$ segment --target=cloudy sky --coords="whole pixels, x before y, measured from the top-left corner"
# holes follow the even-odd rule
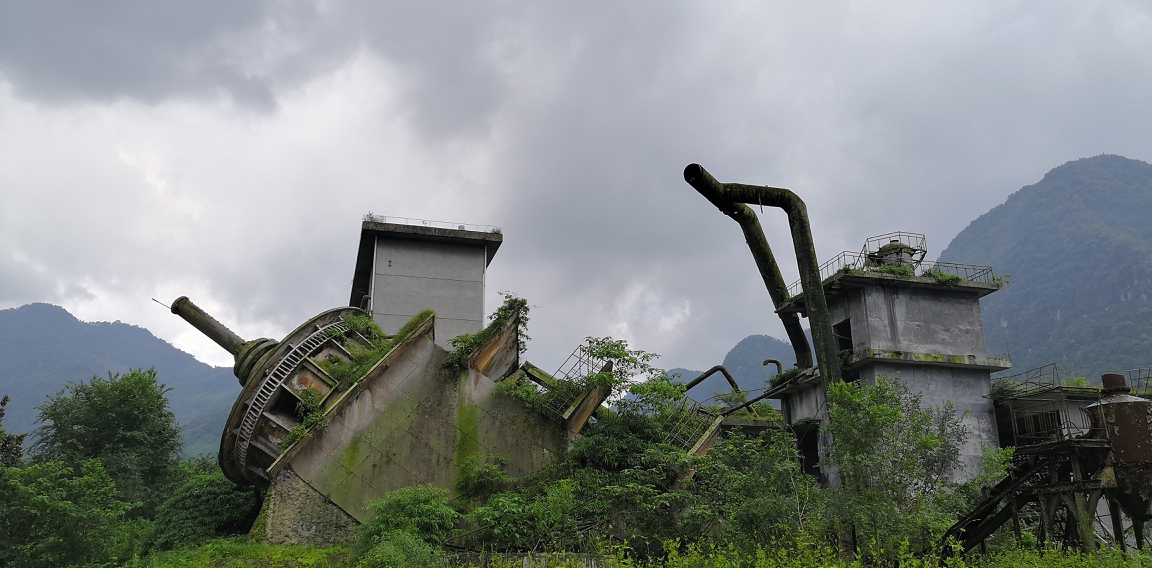
[[[783,334],[738,228],[681,180],[683,166],[698,161],[721,180],[789,187],[806,199],[821,260],[891,229],[924,232],[934,258],[967,223],[1064,161],[1110,152],[1152,162],[1152,10],[1147,2],[672,2],[334,2],[17,2],[0,6],[0,309],[38,301],[60,304],[84,320],[117,320],[140,325],[207,362],[230,365],[230,356],[155,303],[187,295],[245,337],[279,337],[309,316],[347,301],[361,218],[364,212],[501,226],[506,240],[488,270],[488,312],[502,289],[515,291],[533,303],[529,359],[551,369],[586,335],[624,337],[635,347],[663,354],[664,366],[708,367],[746,334]],[[767,209],[760,217],[789,281],[797,277],[783,213]]]

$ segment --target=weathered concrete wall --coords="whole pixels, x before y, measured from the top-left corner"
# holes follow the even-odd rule
[[[367,377],[353,399],[331,415],[328,429],[298,443],[286,457],[297,474],[319,493],[362,522],[370,516],[368,503],[393,489],[427,483],[456,493],[455,482],[461,468],[472,459],[481,465],[497,455],[507,459],[506,472],[517,477],[541,469],[566,448],[567,439],[561,426],[524,407],[519,401],[497,392],[495,382],[474,369],[458,373],[442,368],[448,352],[421,335],[380,375]]]
[[[999,447],[999,440],[992,400],[988,398],[990,383],[987,371],[939,366],[877,364],[868,366],[860,371],[860,380],[866,384],[873,384],[877,376],[902,380],[911,391],[922,393],[922,407],[937,406],[952,400],[956,411],[969,431],[968,438],[961,448],[962,467],[956,474],[958,479],[967,479],[978,474],[985,446]]]
[[[284,467],[273,477],[259,518],[253,528],[252,537],[263,542],[278,544],[284,543],[301,544],[309,543],[319,546],[349,543],[354,536],[358,522],[326,497],[300,478],[290,467]]]
[[[795,424],[809,420],[824,420],[827,416],[826,399],[824,389],[820,388],[818,383],[813,383],[812,387],[797,390],[787,394],[783,406],[787,414],[786,418],[789,424]]]
[[[473,333],[481,329],[484,323],[484,289],[486,262],[485,247],[449,243],[382,238],[377,238],[374,273],[372,285],[372,317],[387,333],[393,333],[412,316],[426,308],[432,308],[436,313],[436,340],[441,346],[448,347],[447,340],[463,333]]]
[[[863,315],[867,324],[863,336],[857,341],[854,327],[854,342],[864,342],[873,349],[966,355],[986,356],[978,297],[972,294],[950,291],[945,288],[921,288],[890,286],[870,286],[864,289]]]
[[[944,287],[926,288],[879,284],[848,290],[844,295],[831,298],[829,304],[831,319],[834,325],[849,318],[854,349],[886,350],[925,353],[986,356],[984,339],[978,298],[973,294],[953,291]]]

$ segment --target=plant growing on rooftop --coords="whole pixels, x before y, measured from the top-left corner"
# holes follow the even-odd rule
[[[1008,378],[999,378],[992,382],[990,390],[990,397],[995,400],[1004,400],[1012,397],[1018,394],[1023,389],[1021,384]]]
[[[914,271],[912,267],[904,264],[895,264],[893,265],[885,264],[879,266],[876,271],[883,274],[908,277],[909,276],[914,276]]]
[[[406,340],[410,334],[435,313],[430,309],[424,309],[413,316],[392,336],[387,336],[369,315],[361,313],[354,313],[343,316],[342,320],[351,328],[350,333],[354,333],[367,340],[368,345],[341,334],[335,336],[351,357],[350,359],[335,358],[318,362],[319,366],[337,382],[335,389],[339,392],[345,391],[358,380],[397,345]]]
[[[924,275],[934,279],[938,283],[951,286],[961,283],[963,279],[958,275],[943,272],[937,269],[933,269],[924,273]]]

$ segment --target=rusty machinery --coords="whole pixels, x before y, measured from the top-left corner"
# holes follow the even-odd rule
[[[1040,542],[1052,541],[1086,550],[1094,550],[1098,539],[1094,526],[1099,499],[1106,499],[1113,537],[1122,549],[1126,548],[1124,516],[1128,516],[1137,548],[1144,548],[1144,525],[1150,516],[1152,495],[1152,401],[1131,395],[1123,374],[1110,373],[1102,376],[1100,400],[1083,408],[1090,424],[1081,434],[1072,436],[1055,436],[1050,440],[1017,447],[1007,476],[994,486],[985,489],[981,500],[942,536],[939,545],[944,551],[952,550],[954,541],[963,552],[984,544],[985,540],[1006,523],[1011,522],[1014,535],[1019,542],[1023,529],[1031,528]]]

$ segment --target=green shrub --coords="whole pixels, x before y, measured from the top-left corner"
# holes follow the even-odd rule
[[[140,531],[149,524],[147,520],[124,521],[124,516],[130,505],[118,500],[115,484],[98,460],[90,459],[75,469],[61,462],[47,462],[18,467],[0,466],[0,566],[47,567],[114,563],[125,560],[134,553]]]
[[[196,545],[218,537],[246,533],[258,505],[257,494],[252,488],[242,488],[229,481],[217,467],[214,471],[196,473],[178,487],[174,494],[157,508],[155,523],[145,542],[145,551],[162,550],[191,545]]]
[[[914,271],[912,267],[903,264],[889,265],[885,264],[878,267],[877,272],[884,274],[899,276],[914,276]]]
[[[962,277],[956,274],[945,273],[939,270],[934,269],[926,272],[924,276],[930,277],[937,281],[938,283],[951,286],[958,284],[963,281]]]
[[[373,538],[373,545],[356,558],[355,564],[356,568],[399,568],[428,565],[437,551],[430,545],[413,532],[406,530],[393,529],[388,530]]]
[[[402,342],[418,327],[435,314],[431,309],[424,309],[408,320],[394,336],[386,336],[372,318],[363,313],[354,313],[343,316],[343,321],[355,332],[368,341],[369,345],[365,346],[362,342],[340,337],[337,339],[351,356],[350,360],[335,358],[318,362],[319,366],[337,382],[336,390],[342,392],[349,388],[397,345]]]
[[[370,566],[397,566],[405,564],[387,564],[397,558],[415,563],[427,561],[431,554],[447,536],[461,515],[449,504],[446,491],[429,485],[419,485],[395,490],[369,504],[373,512],[372,517],[358,528],[355,542],[350,551],[351,558],[359,565]],[[385,562],[381,564],[363,564],[366,562]],[[417,546],[412,543],[417,542],[424,546]]]

